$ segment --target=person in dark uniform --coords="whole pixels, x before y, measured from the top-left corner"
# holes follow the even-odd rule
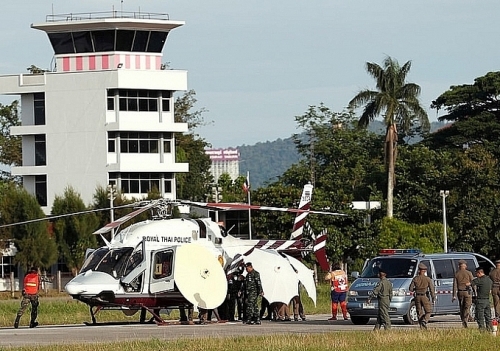
[[[496,268],[491,271],[489,275],[493,283],[492,293],[494,309],[495,309],[495,318],[498,319],[500,318],[500,260],[496,260],[495,262]]]
[[[228,285],[227,308],[227,320],[230,321],[235,321],[236,303],[238,296],[239,287],[238,284],[238,279],[237,275],[231,274],[228,277]]]
[[[483,269],[479,267],[476,270],[476,276],[477,278],[472,281],[472,286],[476,293],[477,300],[476,303],[476,318],[480,331],[492,331],[491,318],[490,294],[491,292],[493,283],[489,276],[486,276]]]
[[[180,320],[181,324],[191,324],[193,321],[193,316],[194,310],[192,306],[188,306],[190,307],[187,307],[187,312],[186,314],[186,309],[185,307],[181,307],[179,308],[180,316]]]
[[[24,281],[22,296],[21,306],[17,313],[17,315],[14,324],[14,328],[18,328],[20,320],[26,309],[31,302],[31,318],[29,326],[31,328],[35,328],[38,324],[37,320],[36,322],[39,303],[40,278],[36,267],[32,267],[27,275],[25,276]]]
[[[471,272],[467,270],[467,265],[465,260],[459,260],[459,269],[456,273],[453,281],[452,302],[458,298],[460,313],[461,318],[463,327],[467,329],[467,323],[469,319],[470,308],[472,303],[472,290],[471,285],[473,278],[473,276]]]
[[[380,330],[383,325],[386,330],[391,328],[391,323],[389,315],[389,306],[392,299],[393,289],[392,283],[386,278],[386,273],[383,269],[379,269],[378,275],[380,279],[371,295],[378,298],[378,311],[377,320],[375,325],[374,330]],[[371,298],[369,298],[367,303],[371,303]]]
[[[266,320],[272,320],[273,313],[271,305],[266,298],[263,297],[261,301],[261,306],[259,314],[261,320],[265,319]],[[264,314],[266,314],[266,317],[264,317]]]
[[[432,311],[432,307],[431,302],[428,295],[430,294],[432,300],[432,304],[435,304],[436,300],[435,288],[432,279],[426,276],[427,268],[422,262],[418,266],[418,275],[414,277],[410,285],[409,290],[414,292],[415,301],[415,305],[418,312],[419,322],[421,328],[427,329],[427,325]]]
[[[261,324],[260,320],[258,304],[257,302],[258,296],[263,296],[264,294],[260,278],[260,274],[253,268],[252,263],[248,262],[245,265],[247,273],[245,283],[245,301],[247,305],[247,319],[246,324]]]
[[[242,321],[247,320],[246,315],[246,308],[244,295],[245,293],[245,278],[243,275],[239,274],[237,280],[237,285],[238,289],[237,296],[237,308],[238,320]]]

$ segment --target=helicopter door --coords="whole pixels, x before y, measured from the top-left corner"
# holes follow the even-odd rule
[[[153,251],[151,257],[150,289],[150,293],[155,293],[174,290],[173,268],[174,258],[174,251],[171,247],[170,249],[165,249]]]

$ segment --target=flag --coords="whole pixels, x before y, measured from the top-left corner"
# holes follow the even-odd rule
[[[250,191],[250,185],[248,175],[244,182],[242,186],[243,190],[244,190],[246,194],[247,193]]]

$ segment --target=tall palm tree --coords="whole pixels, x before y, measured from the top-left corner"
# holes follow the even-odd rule
[[[387,217],[392,218],[393,214],[393,203],[394,173],[398,138],[397,131],[398,125],[403,132],[408,133],[411,127],[419,123],[424,131],[428,131],[430,126],[427,113],[420,104],[419,97],[421,89],[419,85],[406,82],[406,77],[411,67],[411,61],[406,62],[401,68],[397,60],[387,56],[383,63],[383,67],[371,62],[366,62],[366,71],[376,80],[376,90],[362,89],[349,103],[349,108],[353,110],[363,106],[363,111],[357,125],[366,128],[370,122],[382,114],[386,128],[386,134],[384,151],[388,177],[387,204]]]

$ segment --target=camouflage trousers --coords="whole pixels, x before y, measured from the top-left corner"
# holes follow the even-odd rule
[[[258,304],[257,298],[258,300],[258,295],[256,294],[248,294],[245,301],[246,303],[246,317],[249,321],[253,320],[254,321],[260,320]]]
[[[31,322],[35,322],[37,318],[39,302],[39,297],[37,294],[35,295],[24,294],[22,299],[20,308],[17,313],[17,317],[19,318],[23,315],[29,304],[31,304]]]

